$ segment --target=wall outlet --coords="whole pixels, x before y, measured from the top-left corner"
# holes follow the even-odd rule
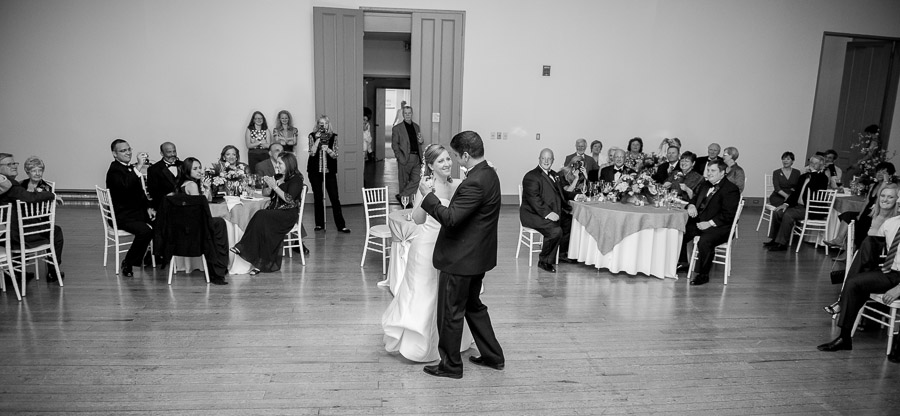
[[[536,135],[536,140],[541,140],[541,135],[542,134],[538,133]]]

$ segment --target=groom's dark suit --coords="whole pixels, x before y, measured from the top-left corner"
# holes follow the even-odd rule
[[[466,179],[459,185],[448,207],[444,207],[432,192],[423,199],[422,208],[442,225],[437,240],[433,256],[433,266],[440,271],[437,317],[439,336],[438,348],[441,359],[440,369],[446,373],[462,374],[463,368],[459,349],[463,330],[463,320],[467,321],[483,361],[494,364],[500,364],[505,362],[502,350],[492,328],[487,308],[480,300],[480,291],[485,272],[494,268],[497,262],[498,232],[498,222],[501,204],[500,182],[495,170],[483,161],[470,169]]]

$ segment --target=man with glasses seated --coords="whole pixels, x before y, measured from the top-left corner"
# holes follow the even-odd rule
[[[121,275],[127,277],[133,277],[133,265],[141,265],[146,251],[153,238],[153,231],[150,224],[155,216],[155,210],[151,207],[143,187],[141,171],[147,160],[145,154],[141,154],[136,165],[131,165],[132,148],[124,139],[116,139],[110,144],[113,158],[106,176],[106,185],[109,191],[112,204],[115,214],[118,228],[134,235],[133,241],[121,265]]]
[[[12,231],[10,235],[13,247],[19,246],[20,242],[18,234],[17,217],[16,201],[22,201],[28,203],[40,202],[57,199],[54,193],[40,190],[30,192],[16,180],[19,163],[14,161],[14,155],[7,153],[0,153],[0,175],[6,180],[2,182],[8,182],[8,190],[0,194],[0,205],[10,204],[11,210],[11,218],[10,225]],[[57,263],[62,264],[62,254],[64,243],[63,231],[60,226],[55,226],[53,242],[57,257]],[[46,278],[49,282],[53,282],[60,278],[64,278],[65,274],[60,270],[56,270],[52,267],[48,267]],[[33,236],[33,238],[26,238],[26,242],[30,242],[34,239],[40,239],[42,236]]]

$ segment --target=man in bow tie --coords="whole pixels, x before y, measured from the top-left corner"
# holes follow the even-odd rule
[[[147,188],[151,205],[157,211],[164,197],[175,193],[177,186],[181,179],[180,168],[182,162],[178,159],[176,147],[172,142],[166,142],[160,145],[160,150],[161,160],[150,166],[147,170]]]
[[[609,182],[615,182],[623,174],[633,173],[633,171],[624,165],[625,161],[625,151],[621,149],[616,149],[613,155],[613,165],[607,166],[600,170],[599,180]]]
[[[690,285],[701,285],[709,282],[709,273],[714,259],[715,247],[727,241],[741,197],[740,191],[736,185],[725,179],[726,167],[725,161],[719,160],[709,164],[706,170],[706,181],[700,184],[694,196],[687,207],[688,219],[680,253],[678,270],[686,270],[688,265],[687,246],[696,237],[700,237],[696,242],[698,253],[698,257],[695,276],[690,281]]]
[[[568,201],[574,198],[575,193],[565,190],[562,186],[561,179],[553,169],[554,155],[551,149],[543,149],[540,154],[538,166],[524,175],[522,183],[522,200],[520,208],[520,220],[523,226],[533,228],[543,235],[543,243],[539,258],[538,267],[552,273],[556,272],[554,261],[557,249],[561,250],[559,258],[564,261],[569,261],[567,253],[571,223],[571,210]]]
[[[141,265],[148,247],[153,237],[153,231],[149,224],[155,216],[155,210],[151,207],[143,188],[141,171],[146,161],[144,157],[139,157],[136,166],[129,165],[133,154],[131,146],[124,139],[115,139],[110,146],[114,160],[110,165],[106,178],[106,183],[114,210],[118,228],[134,235],[132,243],[121,265],[121,274],[125,277],[133,277],[132,265]]]

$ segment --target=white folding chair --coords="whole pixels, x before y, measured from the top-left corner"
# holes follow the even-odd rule
[[[814,195],[807,188],[807,195],[808,195],[804,219],[794,224],[788,246],[789,248],[792,244],[793,238],[795,235],[799,236],[798,245],[795,252],[799,252],[800,247],[807,232],[817,232],[822,237],[828,234],[829,228],[828,221],[832,211],[835,199],[836,190],[822,190],[816,191]],[[817,238],[815,242],[815,247],[821,245],[825,246],[826,256],[828,253],[828,246],[820,242],[822,238]],[[815,216],[820,219],[810,219]]]
[[[292,258],[293,248],[300,248],[301,263],[305,266],[305,255],[303,250],[302,235],[301,229],[304,212],[305,202],[308,188],[305,184],[303,187],[302,194],[298,210],[299,215],[296,223],[292,229],[285,235],[283,252],[289,255],[288,256]]]
[[[11,204],[0,206],[0,270],[4,270],[12,277],[11,282],[18,300],[22,299],[18,284],[16,281],[12,262],[11,245],[11,233],[12,229],[10,223],[12,208]],[[5,279],[0,278],[0,289],[6,293]]]
[[[883,299],[883,294],[870,294],[870,298],[859,312],[854,322],[851,334],[851,338],[855,333],[858,325],[862,318],[866,318],[875,322],[884,327],[888,327],[888,340],[886,354],[890,354],[894,339],[894,335],[898,333],[897,320],[898,309],[900,309],[900,300],[895,300],[889,304],[885,303]],[[886,313],[873,306],[877,303],[889,307],[889,312]]]
[[[523,226],[520,219],[520,226],[516,254],[516,258],[519,258],[520,251],[523,245],[527,248],[529,255],[529,268],[532,265],[533,253],[540,253],[543,242],[543,237],[540,232],[532,228]],[[518,186],[518,195],[519,205],[521,206],[523,201],[522,196],[523,188],[520,183]]]
[[[771,231],[772,216],[776,208],[776,207],[768,203],[767,200],[768,196],[774,192],[774,187],[772,183],[772,174],[764,174],[764,190],[763,199],[764,205],[760,215],[756,230],[758,232],[763,220],[768,221],[769,224],[767,229],[767,233]]]
[[[33,203],[28,203],[21,201],[16,201],[16,206],[18,218],[18,232],[19,243],[18,247],[13,246],[11,252],[13,265],[18,267],[21,274],[21,295],[25,297],[27,289],[25,285],[25,271],[28,263],[34,263],[34,271],[36,279],[39,279],[38,260],[42,260],[59,272],[58,258],[53,243],[55,235],[55,212],[56,204],[55,200]],[[59,286],[63,286],[63,278],[57,279]]]
[[[133,241],[122,241],[122,239],[134,235],[126,231],[118,229],[116,218],[109,190],[95,185],[96,194],[98,198],[104,230],[104,242],[103,265],[107,267],[108,251],[111,245],[114,249],[115,257],[115,272],[119,275],[120,253],[128,252],[128,247]],[[155,256],[153,256],[153,243],[151,242],[148,249],[151,254],[153,267],[156,268]]]
[[[732,245],[737,236],[738,223],[744,206],[744,200],[742,199],[739,204],[730,230],[727,242],[719,245],[714,248],[713,264],[720,264],[725,266],[724,275],[724,284],[727,285],[729,276],[730,276],[732,267]],[[697,245],[699,239],[699,235],[693,239],[693,248],[687,277],[691,276],[694,270],[695,262],[699,256]]]
[[[388,187],[382,187],[380,188],[362,188],[366,218],[366,232],[365,243],[360,268],[364,265],[367,252],[372,251],[382,254],[383,276],[387,271],[387,260],[390,256],[391,241],[392,237],[390,229],[387,224],[389,211],[388,200]],[[384,218],[384,224],[373,225],[373,219]]]

